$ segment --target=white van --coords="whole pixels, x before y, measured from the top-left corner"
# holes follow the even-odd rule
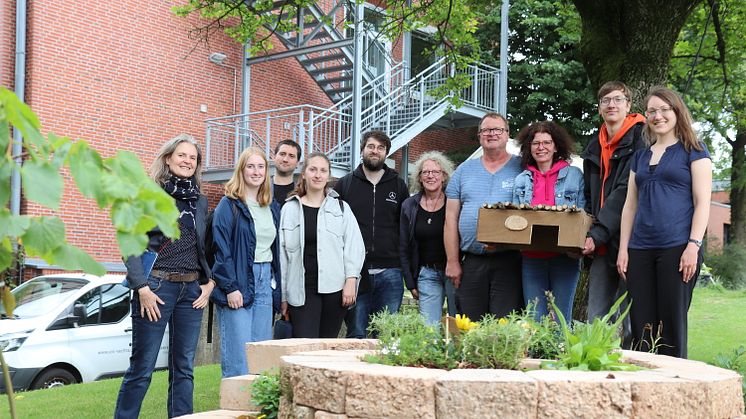
[[[37,277],[20,285],[12,291],[17,305],[10,318],[0,302],[0,347],[11,374],[14,390],[39,389],[91,381],[123,375],[129,365],[131,346],[130,290],[121,284],[125,277],[109,275],[102,277],[83,274],[58,274]],[[166,330],[155,368],[167,367],[168,334]],[[0,393],[5,391],[5,384],[0,379]]]

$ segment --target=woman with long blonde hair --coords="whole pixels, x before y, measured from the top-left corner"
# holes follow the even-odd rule
[[[268,161],[264,153],[258,148],[248,148],[242,152],[232,176],[225,186],[225,195],[216,207],[213,218],[213,238],[217,248],[212,273],[217,284],[211,298],[216,303],[221,342],[221,365],[223,378],[248,374],[245,350],[245,343],[272,339],[273,297],[279,302],[281,286],[278,251],[277,230],[279,223],[280,205],[272,200]]]

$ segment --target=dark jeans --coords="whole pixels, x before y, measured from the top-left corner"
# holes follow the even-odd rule
[[[463,259],[461,284],[456,291],[457,309],[459,313],[467,315],[471,319],[477,321],[484,315],[490,313],[498,317],[503,317],[516,310],[524,309],[521,268],[521,254],[517,251],[504,251],[502,252],[480,255],[466,253]]]
[[[404,287],[402,274],[400,268],[388,268],[376,274],[369,275],[371,285],[371,289],[368,293],[358,296],[355,307],[351,309],[345,319],[347,327],[346,338],[365,338],[367,335],[367,330],[369,322],[369,316],[387,309],[391,313],[395,313],[399,310],[402,300]]]
[[[312,290],[306,289],[305,305],[299,307],[291,306],[288,307],[290,318],[293,328],[293,338],[337,338],[344,318],[347,311],[346,307],[342,307],[342,291],[329,294],[321,294]]]
[[[203,309],[193,309],[192,304],[199,296],[201,292],[198,282],[178,283],[150,277],[147,286],[166,303],[159,306],[161,316],[158,321],[152,322],[140,316],[140,305],[137,290],[131,302],[132,332],[132,354],[130,358],[130,366],[126,372],[118,395],[114,417],[123,419],[138,418],[142,402],[149,386],[166,326],[169,326],[169,382],[167,406],[168,417],[182,416],[193,412],[193,372],[194,358],[200,331]]]
[[[693,291],[702,261],[702,249],[699,253],[697,269],[692,279],[687,283],[683,282],[682,273],[678,271],[679,262],[686,245],[672,248],[664,249],[641,250],[629,249],[629,260],[627,274],[627,286],[632,302],[630,313],[632,332],[635,344],[640,344],[639,351],[649,351],[655,343],[659,354],[687,358],[688,313]],[[658,341],[654,342],[659,337]]]

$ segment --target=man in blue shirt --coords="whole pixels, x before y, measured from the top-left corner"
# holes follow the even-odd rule
[[[501,318],[514,310],[523,309],[523,297],[521,281],[521,257],[518,251],[498,251],[493,247],[476,241],[478,210],[484,203],[511,202],[514,179],[521,172],[520,159],[508,153],[506,147],[509,139],[508,122],[501,114],[489,113],[483,117],[479,125],[478,137],[484,153],[480,159],[467,160],[459,166],[446,188],[446,214],[444,240],[447,257],[446,276],[451,279],[457,289],[456,298],[458,311],[476,321],[489,312]]]

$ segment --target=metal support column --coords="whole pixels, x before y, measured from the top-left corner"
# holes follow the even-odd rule
[[[362,132],[362,122],[361,118],[362,110],[362,87],[363,82],[362,69],[364,46],[363,22],[365,6],[361,1],[355,5],[354,22],[354,49],[353,76],[353,102],[352,127],[350,149],[351,164],[350,171],[353,171],[358,165],[360,161],[360,147]]]
[[[508,68],[508,49],[509,29],[508,25],[509,15],[509,0],[503,0],[501,10],[501,26],[500,49],[500,76],[499,80],[500,88],[500,96],[498,106],[498,112],[506,117],[507,117],[507,102]]]

